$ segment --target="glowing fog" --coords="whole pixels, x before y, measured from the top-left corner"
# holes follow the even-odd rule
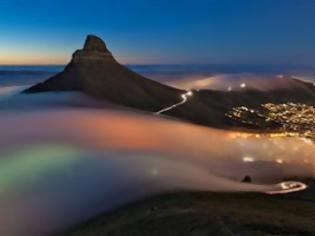
[[[268,135],[243,133],[213,129],[132,111],[121,111],[111,106],[100,109],[93,103],[93,108],[87,105],[91,102],[87,98],[77,95],[52,94],[39,95],[19,95],[3,101],[0,113],[0,208],[0,235],[45,235],[65,228],[88,218],[96,214],[150,195],[177,190],[244,191],[254,191],[259,192],[272,191],[278,187],[274,184],[292,176],[305,177],[313,176],[314,168],[315,146],[308,140],[289,138],[275,138]],[[240,183],[246,174],[252,177],[253,184]],[[60,106],[62,99],[67,100],[71,106]]]

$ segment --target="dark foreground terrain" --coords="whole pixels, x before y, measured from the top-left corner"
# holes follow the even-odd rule
[[[98,217],[62,235],[73,236],[128,235],[251,235],[315,235],[315,197],[314,184],[309,189],[303,192],[295,193],[287,195],[279,195],[275,196],[252,193],[212,193],[206,192],[184,193],[176,193],[159,196],[143,201],[137,203],[108,214]]]

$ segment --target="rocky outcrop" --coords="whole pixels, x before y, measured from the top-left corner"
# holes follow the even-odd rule
[[[105,44],[101,39],[96,36],[92,35],[88,35],[85,42],[83,50],[86,51],[106,52],[110,53],[109,52]]]
[[[105,44],[101,39],[97,37],[92,35],[88,35],[84,45],[84,48],[82,50],[78,50],[73,54],[72,59],[72,63],[85,63],[101,61],[111,61],[115,60],[111,53],[107,48]]]

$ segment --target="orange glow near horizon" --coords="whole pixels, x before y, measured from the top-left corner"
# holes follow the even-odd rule
[[[66,64],[70,62],[72,53],[66,52],[37,52],[33,51],[15,52],[7,52],[5,50],[0,53],[0,65],[62,65]],[[132,55],[119,55],[114,57],[122,64],[154,64],[153,57],[149,60],[140,55],[131,56]]]
[[[65,55],[61,54],[55,54],[35,53],[23,53],[11,54],[5,53],[0,55],[0,64],[3,65],[37,65],[58,64],[64,64],[68,63],[69,59],[69,57]]]
[[[69,55],[55,54],[49,54],[34,53],[30,54],[1,54],[0,57],[0,65],[64,65],[69,63],[71,59]],[[131,57],[114,57],[122,64],[153,64],[143,59],[145,58],[136,58],[136,60],[131,60]]]

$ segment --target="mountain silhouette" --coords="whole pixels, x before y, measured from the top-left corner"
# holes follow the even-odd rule
[[[289,85],[282,88],[277,88],[266,91],[251,89],[244,89],[240,91],[223,91],[207,90],[193,91],[193,96],[183,103],[183,95],[186,91],[168,86],[149,79],[132,71],[126,67],[118,63],[101,39],[92,35],[88,35],[85,42],[83,49],[77,51],[72,55],[72,59],[63,71],[43,82],[35,85],[24,91],[24,93],[34,93],[50,91],[78,91],[92,96],[99,99],[110,101],[117,104],[138,109],[152,112],[156,112],[166,107],[176,104],[181,104],[162,113],[168,115],[195,123],[210,126],[221,127],[242,126],[243,124],[236,123],[225,115],[229,111],[234,107],[245,106],[252,108],[258,108],[264,103],[284,103],[288,102],[303,103],[310,105],[315,105],[315,89],[313,84],[294,79],[286,78],[281,78],[280,82]]]
[[[96,36],[88,35],[82,50],[77,50],[73,55],[71,61],[62,72],[57,74],[51,78],[24,91],[26,93],[33,93],[49,91],[79,91],[100,99],[105,99],[118,104],[154,112],[164,107],[181,101],[180,95],[183,91],[159,83],[149,79],[130,70],[117,62],[102,40]]]

